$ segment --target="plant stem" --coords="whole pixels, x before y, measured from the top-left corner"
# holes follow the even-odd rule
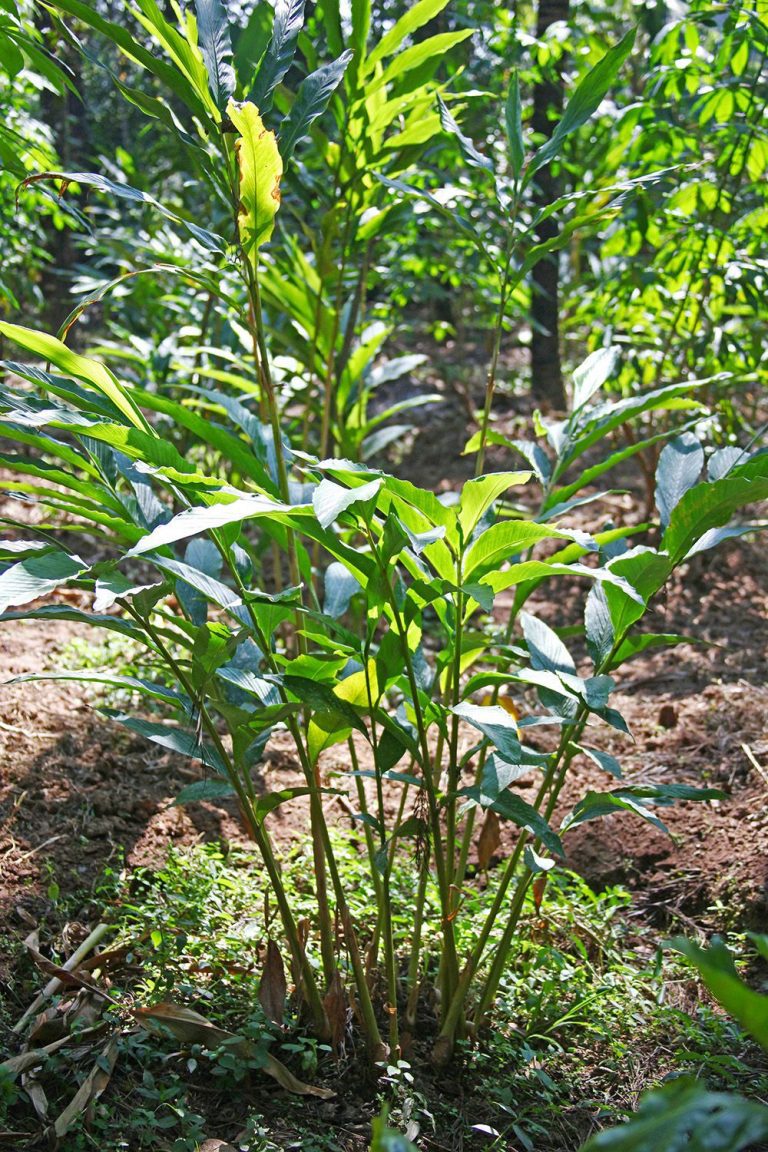
[[[301,972],[304,994],[310,1009],[314,1029],[321,1038],[327,1039],[330,1033],[327,1018],[306,952],[301,943],[268,835],[257,815],[241,775],[226,749],[202,698],[198,694],[182,668],[149,620],[137,613],[128,602],[127,610],[147,632],[176,678],[197,708],[202,722],[227,772],[228,779],[235,791],[250,832],[262,856],[278,904],[285,933],[297,971]]]

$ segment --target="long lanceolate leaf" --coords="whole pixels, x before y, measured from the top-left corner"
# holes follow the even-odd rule
[[[12,565],[0,574],[0,614],[11,608],[26,604],[48,594],[62,584],[86,571],[89,567],[84,561],[61,550],[56,550],[28,558]]]
[[[107,20],[92,5],[81,0],[56,0],[53,6],[59,11],[75,17],[117,46],[131,59],[159,79],[185,103],[190,110],[202,116],[208,111],[195,88],[179,70],[137,41],[124,25]]]
[[[124,388],[108,368],[99,362],[74,352],[54,337],[19,326],[0,322],[0,333],[34,355],[41,357],[66,374],[70,375],[103,393],[136,428],[148,431],[149,425]]]
[[[407,37],[434,18],[446,7],[448,0],[419,0],[414,4],[409,6],[407,10],[385,34],[368,55],[365,64],[366,74],[371,73],[378,63],[394,53]]]
[[[62,181],[62,190],[72,183],[94,187],[123,199],[146,204],[159,212],[168,219],[185,227],[199,243],[209,251],[222,254],[226,251],[226,242],[219,236],[172,212],[153,197],[127,184],[113,181],[98,173],[88,172],[65,172],[47,171],[27,177],[24,181],[25,185],[37,181]]]
[[[441,96],[438,95],[437,100],[440,113],[440,118],[443,129],[454,136],[457,140],[465,159],[471,166],[478,167],[493,174],[494,168],[493,162],[487,157],[481,154],[470,139],[463,133]]]
[[[314,72],[301,83],[292,107],[281,128],[279,141],[280,151],[285,163],[291,156],[297,144],[307,133],[312,123],[324,112],[352,57],[352,52],[345,52],[338,59]]]
[[[586,122],[595,112],[613,84],[622,65],[633,47],[636,33],[633,28],[617,45],[613,47],[583,79],[568,103],[564,112],[551,137],[534,155],[528,163],[525,179],[529,180],[537,171],[552,161],[561,151],[564,140]]]
[[[210,91],[219,110],[223,111],[235,88],[235,78],[233,66],[233,53],[226,10],[222,0],[196,0],[199,43],[208,74]]]
[[[266,497],[258,496],[243,496],[231,502],[214,504],[210,506],[190,508],[182,512],[166,524],[161,524],[139,542],[128,555],[136,555],[156,550],[168,544],[247,519],[262,517],[277,519],[285,519],[298,512],[300,508],[281,504]]]
[[[271,107],[273,90],[284,78],[294,59],[298,38],[304,22],[304,0],[276,0],[272,39],[248,96],[264,114]]]

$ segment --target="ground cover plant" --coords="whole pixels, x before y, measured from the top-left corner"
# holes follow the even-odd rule
[[[67,621],[108,630],[130,644],[130,666],[50,670],[43,678],[96,683],[114,694],[96,701],[103,716],[144,740],[198,762],[203,774],[176,796],[182,807],[232,797],[255,848],[262,900],[259,1011],[228,1026],[243,997],[210,1016],[188,1005],[162,923],[145,929],[156,955],[129,993],[47,968],[124,1019],[192,1049],[190,1075],[207,1052],[218,1075],[264,1071],[290,1093],[324,1099],[334,1090],[311,1083],[321,1053],[340,1060],[347,1046],[398,1091],[413,1082],[406,1050],[439,1073],[505,1026],[510,973],[526,968],[532,916],[556,887],[572,832],[617,812],[664,831],[663,810],[677,802],[720,802],[724,791],[675,779],[624,781],[620,755],[604,750],[606,734],[631,735],[611,697],[630,660],[692,639],[652,628],[648,613],[680,568],[722,543],[762,529],[759,506],[768,496],[768,454],[746,416],[726,435],[723,377],[667,379],[662,356],[657,379],[626,385],[629,357],[608,330],[571,373],[565,408],[534,413],[526,430],[509,435],[493,426],[504,335],[533,272],[576,238],[584,244],[677,168],[590,179],[541,204],[542,173],[559,164],[617,84],[637,38],[633,28],[591,61],[542,139],[525,130],[519,69],[510,69],[502,101],[505,140],[495,156],[480,150],[461,126],[462,100],[443,77],[472,29],[432,30],[446,4],[421,0],[383,27],[366,4],[320,5],[306,17],[301,3],[258,6],[238,21],[216,0],[168,13],[142,0],[121,19],[75,0],[58,0],[46,8],[65,42],[112,75],[124,99],[157,126],[192,194],[126,182],[124,169],[35,171],[22,180],[18,199],[48,187],[84,222],[85,194],[130,205],[171,231],[150,233],[156,264],[130,263],[148,237],[113,236],[109,213],[94,244],[111,270],[51,333],[0,319],[7,352],[0,402],[5,491],[36,510],[34,523],[10,514],[0,552],[1,621]],[[425,392],[380,402],[376,391],[420,369],[425,355],[382,356],[393,325],[375,320],[375,246],[390,243],[413,206],[442,218],[472,253],[492,318],[484,395],[465,449],[475,475],[438,494],[372,462],[405,433],[392,419],[441,399]],[[113,1032],[71,1106],[53,1120],[30,1072],[38,1060],[28,1049],[4,1066],[12,1102],[18,1074],[47,1134],[62,1141],[108,1086],[123,1041]],[[108,342],[72,346],[106,299],[141,284],[152,319],[147,336],[115,323]],[[430,150],[455,146],[477,178],[465,212],[423,183]],[[615,524],[598,511],[615,474],[640,461],[647,481],[646,515]],[[307,890],[297,884],[272,829],[281,807],[301,801],[307,813]],[[193,1148],[204,1131],[145,1071],[149,1128],[165,1118]],[[547,983],[526,1008],[530,1036],[550,1036],[587,1008],[589,993],[552,1018]],[[267,756],[286,735],[300,781],[270,788]],[[352,864],[328,814],[339,799],[351,810],[361,851]],[[553,627],[539,609],[562,585],[580,606],[568,628]],[[753,14],[733,9],[734,40],[760,49],[764,28]],[[301,1080],[274,1052],[287,1011],[292,1019]],[[104,1029],[76,1002],[67,1027]],[[579,775],[597,768],[605,783],[578,791]],[[156,276],[175,285],[168,299],[143,286]],[[22,34],[12,22],[2,34],[23,53]],[[749,145],[759,135],[749,98]],[[116,57],[130,62],[130,76],[114,72]],[[383,1117],[373,1142],[390,1140]],[[214,952],[193,963],[218,968]]]

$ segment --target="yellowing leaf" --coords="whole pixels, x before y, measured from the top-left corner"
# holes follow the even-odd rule
[[[254,269],[257,263],[259,247],[271,237],[274,226],[274,219],[280,204],[280,183],[283,167],[274,132],[266,130],[256,106],[251,102],[239,103],[230,100],[227,111],[229,116],[240,135],[236,143],[240,182],[240,199],[238,215],[240,242]]]

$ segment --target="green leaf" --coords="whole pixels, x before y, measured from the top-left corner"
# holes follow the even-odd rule
[[[639,416],[651,411],[700,409],[702,405],[690,395],[699,382],[689,382],[682,385],[672,385],[638,396],[633,396],[617,401],[606,401],[592,407],[579,410],[568,423],[567,433],[558,452],[559,458],[556,472],[558,476],[591,446],[606,438],[608,433]]]
[[[377,479],[354,488],[346,488],[325,477],[313,492],[313,505],[316,517],[322,527],[326,529],[337,519],[339,515],[353,504],[373,499],[382,487],[383,479]]]
[[[561,826],[561,831],[567,831],[587,821],[609,815],[621,810],[628,811],[640,816],[664,832],[668,831],[659,818],[655,816],[648,805],[654,803],[668,805],[676,800],[701,801],[725,798],[721,790],[672,784],[653,786],[628,786],[608,792],[589,791],[575,806],[570,814],[565,817]]]
[[[207,600],[240,617],[235,610],[243,607],[241,597],[224,583],[187,563],[183,563],[158,556],[147,556],[148,560],[162,570],[176,577],[200,593]]]
[[[131,556],[153,551],[171,543],[234,523],[257,517],[270,517],[283,520],[297,511],[297,507],[282,504],[263,496],[244,496],[225,503],[218,503],[186,509],[168,522],[160,525],[141,539],[126,555]]]
[[[768,996],[754,991],[738,976],[733,958],[722,940],[715,936],[709,948],[705,949],[686,939],[679,937],[668,941],[669,946],[684,955],[698,970],[706,986],[718,1002],[768,1052]]]
[[[576,669],[574,661],[565,645],[551,628],[538,618],[526,612],[521,612],[520,620],[528,649],[532,667],[557,674],[575,675]]]
[[[217,108],[222,112],[235,88],[235,78],[233,66],[233,54],[226,10],[222,0],[196,0],[197,23],[200,48],[208,74],[209,87]]]
[[[633,27],[618,44],[614,46],[582,80],[570,100],[550,139],[537,151],[529,162],[526,175],[527,179],[561,153],[564,140],[586,122],[597,109],[617,77],[621,67],[628,56],[634,44],[636,31]]]
[[[201,742],[197,734],[183,729],[134,717],[110,708],[98,709],[104,715],[150,741],[178,754],[201,761],[221,775],[226,775],[226,767],[216,749]]]
[[[610,665],[610,669],[619,667],[623,663],[649,649],[667,647],[672,647],[682,644],[692,644],[703,643],[697,638],[684,635],[670,634],[644,633],[627,637],[619,647]]]
[[[592,353],[573,373],[574,388],[573,392],[572,409],[575,412],[582,408],[610,377],[614,371],[620,356],[619,349],[615,347],[600,348]]]
[[[625,1123],[616,1128],[603,1131],[592,1137],[583,1147],[581,1152],[661,1152],[736,1152],[754,1146],[768,1136],[768,1107],[736,1095],[709,1091],[700,1081],[682,1076],[641,1097],[639,1111]]]
[[[102,615],[63,605],[53,604],[22,612],[6,612],[0,616],[0,623],[15,620],[65,620],[113,631],[144,644],[150,648],[154,647],[153,643],[140,627],[132,621],[113,615]]]
[[[513,718],[500,705],[480,706],[465,701],[452,708],[452,712],[470,724],[487,737],[500,752],[505,762],[516,765],[524,762],[533,765],[544,763],[548,759],[547,755],[535,753],[528,749],[524,749],[520,742],[517,725]]]
[[[239,104],[231,100],[226,111],[240,135],[235,143],[239,173],[239,194],[238,223],[240,243],[255,272],[258,265],[258,248],[270,239],[280,202],[280,182],[283,166],[274,133],[265,128],[256,105],[249,102]]]
[[[364,57],[370,31],[371,17],[371,0],[351,0],[351,43],[357,58],[358,66]]]
[[[28,603],[48,594],[60,585],[88,570],[89,566],[78,557],[59,550],[31,556],[12,565],[0,574],[0,613],[5,613],[7,609]]]
[[[188,804],[228,798],[236,793],[230,781],[218,779],[207,779],[198,781],[184,787],[178,794],[173,802],[173,806],[182,806]]]
[[[133,14],[173,61],[178,72],[186,78],[208,112],[215,116],[217,112],[216,106],[211,96],[208,85],[208,76],[203,59],[196,42],[197,38],[194,18],[190,21],[180,17],[180,30],[165,19],[156,0],[134,0]]]
[[[516,793],[506,789],[502,790],[491,803],[484,804],[481,799],[482,790],[478,785],[462,790],[460,794],[493,811],[501,817],[528,831],[554,854],[560,856],[564,855],[563,845],[559,837],[536,809]]]
[[[282,677],[281,682],[287,690],[297,697],[300,701],[319,713],[335,714],[343,718],[349,726],[367,735],[365,725],[354,709],[346,700],[340,699],[329,685],[309,678],[289,674]]]
[[[519,180],[523,167],[525,152],[522,123],[522,113],[518,69],[512,69],[505,107],[505,125],[510,167],[515,183]]]
[[[762,464],[765,474],[742,475],[739,470],[731,472],[723,479],[697,485],[687,491],[671,513],[669,523],[662,540],[662,546],[668,553],[674,566],[691,554],[709,530],[725,525],[739,508],[768,499],[768,458],[763,457]]]
[[[590,550],[596,550],[597,546],[586,533],[567,531],[529,521],[517,521],[505,520],[489,527],[475,540],[466,553],[464,567],[464,580],[477,580],[488,573],[497,573],[504,562],[529,549],[541,541],[552,538],[574,540]]]
[[[75,670],[67,672],[37,673],[19,676],[5,682],[9,685],[32,681],[63,681],[95,683],[130,689],[150,698],[161,700],[176,707],[188,708],[190,703],[189,698],[185,695],[156,682],[117,673],[101,673],[94,670]]]
[[[459,520],[465,541],[469,539],[481,519],[496,500],[511,487],[525,484],[532,478],[532,473],[526,471],[490,473],[466,482],[462,489],[460,501]]]
[[[445,8],[449,0],[419,0],[414,4],[409,6],[407,10],[385,34],[369,54],[364,65],[366,74],[372,74],[376,65],[397,50],[406,38],[419,28],[424,26]]]
[[[281,83],[292,64],[295,54],[299,35],[304,24],[304,0],[276,0],[272,35],[268,49],[260,66],[254,83],[249,94],[254,103],[265,113],[271,108],[273,91]]]
[[[368,82],[367,91],[369,97],[381,87],[393,83],[396,79],[428,62],[437,65],[442,57],[452,48],[465,40],[474,33],[472,28],[461,31],[442,33],[417,43],[406,49],[391,60],[379,78]]]
[[[612,651],[615,641],[615,633],[605,589],[602,585],[596,584],[590,589],[585,608],[585,626],[588,651],[596,668],[602,666]]]
[[[600,767],[617,779],[621,779],[623,774],[619,762],[611,755],[603,751],[586,746],[580,745],[576,745],[579,751],[585,755]]]
[[[437,99],[440,115],[440,122],[444,130],[456,138],[466,162],[471,166],[480,168],[490,173],[494,173],[494,166],[492,160],[480,153],[469,138],[461,132],[458,124],[447,107],[439,93]]]
[[[81,0],[56,0],[54,7],[58,10],[73,16],[106,38],[108,42],[117,46],[130,58],[157,77],[181,98],[184,103],[193,111],[205,117],[206,109],[194,87],[180,71],[148,49],[133,37],[124,24],[117,23],[104,19],[92,5]]]
[[[638,546],[628,552],[609,561],[603,570],[625,579],[635,591],[634,597],[629,595],[624,589],[606,582],[602,584],[609,611],[615,639],[622,639],[629,628],[644,616],[649,599],[664,585],[671,568],[669,558],[664,554],[643,546]]]
[[[352,573],[348,572],[344,565],[338,561],[334,561],[326,568],[324,576],[324,598],[323,613],[336,619],[343,615],[347,610],[352,597],[361,591],[361,585]]]
[[[83,382],[105,395],[136,428],[148,432],[152,431],[139,409],[135,406],[126,390],[108,368],[96,360],[77,354],[56,338],[21,326],[0,322],[0,333],[29,352],[54,365],[58,370]]]
[[[94,590],[95,594],[93,604],[94,611],[98,613],[106,611],[113,606],[115,602],[121,599],[128,599],[155,588],[160,596],[164,587],[164,581],[156,582],[149,584],[138,585],[116,570],[99,577],[96,581]]]
[[[336,60],[322,67],[304,79],[299,87],[293,104],[288,115],[282,123],[279,138],[279,147],[284,163],[291,157],[298,142],[307,135],[312,123],[325,111],[332,96],[341,80],[352,57],[352,53],[347,51]]]
[[[662,530],[667,527],[673,510],[688,490],[696,484],[701,474],[704,464],[704,452],[697,436],[690,432],[686,432],[672,439],[661,452],[656,472],[656,483],[655,502],[659,513]]]

